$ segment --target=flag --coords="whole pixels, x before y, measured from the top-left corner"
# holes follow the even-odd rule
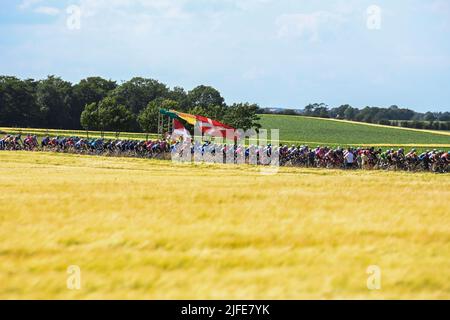
[[[230,126],[209,118],[198,115],[194,115],[180,112],[173,110],[166,111],[168,110],[161,109],[160,113],[173,119],[177,121],[179,125],[183,126],[183,129],[180,128],[180,130],[186,130],[180,121],[182,120],[189,124],[201,129],[202,134],[208,134],[210,135],[226,137],[226,130],[236,130]]]
[[[170,113],[172,113],[176,114],[178,118],[182,119],[188,123],[192,125],[195,125],[197,121],[196,116],[194,115],[189,114],[180,112],[174,110],[170,110]]]
[[[160,114],[162,114],[162,115],[170,117],[172,119],[177,119],[179,118],[177,114],[175,113],[177,112],[171,111],[173,110],[168,111],[164,109],[160,109]]]
[[[235,129],[232,127],[215,120],[213,120],[209,118],[201,116],[196,116],[197,121],[196,126],[201,129],[202,134],[207,134],[213,136],[217,136],[226,137],[226,133],[227,129],[229,130],[233,130],[233,135]]]
[[[235,129],[232,127],[215,120],[201,116],[196,116],[197,121],[199,121],[204,124],[206,125],[207,124],[211,127],[215,127],[225,129]]]
[[[189,132],[183,125],[179,120],[175,119],[173,121],[174,128],[173,132],[172,137],[176,136],[177,137],[182,137],[185,139],[190,139],[191,137],[190,133]]]

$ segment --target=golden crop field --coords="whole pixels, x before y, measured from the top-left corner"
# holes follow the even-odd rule
[[[256,168],[245,166],[183,165],[147,160],[82,156],[44,153],[0,152],[0,299],[106,299],[110,298],[167,299],[349,299],[362,298],[385,299],[450,298],[450,179],[448,175],[343,171],[283,168],[275,176],[261,176]],[[379,266],[381,273],[381,289],[368,290],[366,269],[372,265]],[[68,269],[71,265],[79,266],[81,273],[81,290],[67,289]]]

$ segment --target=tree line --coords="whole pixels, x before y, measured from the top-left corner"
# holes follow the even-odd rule
[[[221,121],[236,128],[247,129],[260,127],[258,114],[271,113],[290,115],[302,115],[315,117],[330,118],[423,129],[450,130],[450,112],[433,112],[419,113],[406,108],[400,108],[394,105],[388,108],[370,107],[359,109],[347,104],[332,108],[323,103],[308,104],[303,110],[259,108],[257,104],[244,103],[226,104],[219,91],[213,87],[201,85],[189,91],[181,87],[170,88],[157,80],[137,77],[119,84],[115,81],[97,77],[89,77],[74,84],[53,75],[41,80],[27,79],[23,80],[12,76],[0,76],[0,126],[9,127],[91,130],[123,132],[127,131],[157,133],[159,108],[174,109],[178,111],[201,115]]]
[[[450,112],[433,112],[419,113],[406,108],[401,108],[395,105],[386,108],[374,107],[366,107],[361,109],[353,107],[347,104],[332,108],[323,103],[314,103],[306,106],[303,110],[285,109],[261,109],[259,113],[273,114],[296,115],[301,115],[313,117],[328,118],[347,120],[387,125],[422,129],[445,130],[450,130]]]
[[[75,84],[64,80],[59,77],[51,76],[41,80],[27,79],[23,80],[12,76],[0,76],[0,126],[7,127],[63,129],[79,129],[122,132],[127,131],[157,133],[159,108],[162,108],[206,116],[223,122],[237,128],[246,129],[259,127],[257,112],[259,108],[258,104],[242,103],[226,104],[219,91],[213,87],[201,85],[189,91],[181,87],[170,88],[157,80],[137,77],[119,84],[115,81],[97,77],[89,77]]]

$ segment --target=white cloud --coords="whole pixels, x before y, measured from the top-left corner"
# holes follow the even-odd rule
[[[43,1],[41,0],[23,0],[19,6],[20,9],[24,10],[29,8]]]
[[[429,4],[429,8],[430,8],[432,12],[437,13],[446,13],[450,12],[450,2],[447,0],[434,0]]]
[[[169,18],[179,18],[187,16],[183,9],[183,3],[187,2],[184,0],[174,0],[170,1],[166,0],[153,0],[149,1],[143,0],[98,0],[94,1],[90,0],[80,0],[79,5],[83,11],[83,15],[89,17],[89,16],[111,14],[111,13],[120,14],[121,16],[134,15],[138,12],[143,13],[162,15]]]
[[[200,15],[205,15],[205,11],[212,17],[215,17],[222,12],[226,12],[231,8],[244,11],[249,11],[259,6],[264,6],[274,1],[272,0],[205,0],[201,1],[197,0],[78,0],[78,4],[82,9],[84,17],[98,14],[102,14],[120,11],[123,15],[136,14],[136,11],[165,18],[181,19],[185,19]],[[215,8],[210,11],[199,9],[204,7]]]
[[[310,41],[314,42],[320,40],[320,31],[325,27],[335,27],[340,25],[345,20],[343,15],[334,13],[327,11],[318,11],[308,14],[301,13],[293,14],[284,14],[277,17],[276,22],[278,29],[278,36],[282,38],[285,37],[308,37]]]
[[[264,5],[269,3],[273,1],[271,0],[227,0],[233,2],[237,8],[246,11],[252,9],[256,6],[260,5]]]
[[[50,73],[75,81],[86,76],[98,75],[123,81],[137,75],[157,78],[166,83],[191,88],[200,83],[210,84],[221,89],[231,102],[245,99],[270,105],[303,105],[302,99],[313,100],[318,97],[328,97],[330,103],[352,96],[355,104],[381,100],[377,96],[393,97],[396,90],[402,93],[397,101],[404,101],[405,92],[415,92],[411,80],[411,73],[432,91],[449,78],[449,48],[444,38],[449,29],[441,29],[440,25],[448,21],[450,0],[411,1],[415,4],[408,7],[407,0],[392,1],[382,0],[374,2],[381,6],[386,16],[386,25],[381,33],[368,33],[366,27],[366,7],[373,2],[357,0],[133,0],[16,0],[14,6],[23,11],[19,20],[9,23],[10,18],[0,29],[1,37],[6,39],[1,53],[9,59],[0,59],[0,67],[7,73],[31,77],[42,77]],[[80,6],[81,10],[81,29],[75,31],[68,28],[66,8],[68,4]],[[386,95],[374,95],[368,89],[374,76],[392,85]],[[35,10],[56,15],[56,10],[40,9],[38,7],[58,7],[61,13],[54,18],[36,17]],[[394,82],[386,70],[394,70],[397,76]],[[334,77],[341,79],[342,86],[328,86],[335,83]],[[423,101],[422,95],[411,96],[410,100]],[[398,50],[399,45],[405,46],[406,50]],[[450,99],[449,94],[440,97]],[[305,94],[299,95],[298,88]],[[412,105],[422,103],[413,101]]]
[[[42,14],[54,16],[59,14],[60,12],[60,10],[58,8],[45,6],[40,6],[42,7],[37,7],[34,11],[34,12]]]

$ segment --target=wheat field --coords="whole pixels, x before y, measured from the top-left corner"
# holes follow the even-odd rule
[[[261,175],[257,168],[245,166],[183,165],[141,159],[111,158],[42,153],[0,152],[0,299],[223,299],[395,299],[450,299],[450,179],[448,175],[343,171],[283,168],[274,176]],[[366,269],[372,265],[379,266],[381,273],[381,289],[368,290]],[[73,290],[67,288],[68,266],[79,266],[81,273],[81,289]]]

